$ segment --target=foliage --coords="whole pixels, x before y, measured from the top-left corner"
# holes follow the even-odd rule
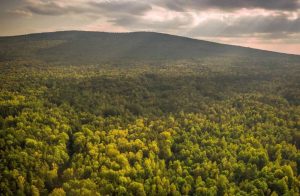
[[[79,66],[38,64],[34,62],[19,62],[1,63],[0,70],[0,192],[7,195],[178,195],[300,195],[300,177],[300,145],[299,66],[297,62],[283,60],[262,62],[246,58],[217,58],[186,60],[155,63],[138,62],[128,65],[111,63],[95,65],[83,65]]]

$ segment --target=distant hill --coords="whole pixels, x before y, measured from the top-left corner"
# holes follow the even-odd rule
[[[199,59],[209,57],[237,57],[260,58],[280,58],[284,57],[293,58],[299,58],[299,56],[266,51],[236,46],[222,44],[183,37],[166,34],[150,32],[114,33],[76,31],[63,31],[61,32],[42,33],[7,37],[0,37],[0,61],[29,60],[34,60],[49,63],[80,63],[87,64],[105,61],[122,60],[166,60],[189,59]]]

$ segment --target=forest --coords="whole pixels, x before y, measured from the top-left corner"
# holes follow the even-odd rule
[[[300,195],[300,61],[294,58],[280,57],[265,58],[260,56],[256,58],[241,56],[218,56],[207,58],[197,58],[181,59],[104,61],[100,63],[46,63],[40,60],[14,59],[15,52],[9,58],[0,60],[0,195],[49,195],[56,196],[71,195],[229,195]]]

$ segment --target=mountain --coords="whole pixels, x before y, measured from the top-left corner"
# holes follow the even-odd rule
[[[144,33],[55,32],[0,38],[0,195],[155,195],[300,195],[300,56],[283,54],[220,44],[158,33]]]
[[[64,31],[60,32],[43,33],[4,37],[0,37],[0,61],[30,60],[39,61],[47,63],[75,63],[88,64],[106,61],[123,60],[165,60],[188,59],[198,59],[210,57],[237,57],[260,58],[299,58],[295,55],[290,55],[236,46],[222,44],[194,39],[166,34],[150,32],[114,33],[75,31]]]

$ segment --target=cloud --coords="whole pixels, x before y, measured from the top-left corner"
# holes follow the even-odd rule
[[[169,15],[175,11],[170,10],[150,4],[151,1],[123,0],[125,1],[116,0],[106,1],[83,1],[77,0],[76,2],[70,3],[70,1],[62,0],[61,1],[55,0],[44,1],[42,0],[27,0],[27,5],[24,7],[24,11],[34,14],[51,16],[70,15],[76,15],[81,16],[92,15],[96,18],[106,18],[108,22],[116,26],[123,27],[127,29],[136,30],[168,31],[179,29],[184,26],[188,26],[192,19],[191,15],[188,13],[178,13],[173,15]],[[153,12],[153,6],[159,12]],[[167,17],[166,13],[170,13]]]
[[[24,2],[26,2],[25,6],[23,8],[24,11],[30,12],[33,14],[44,15],[55,16],[69,14],[80,14],[88,11],[87,7],[85,5],[75,4],[77,3],[70,4],[63,1],[50,0],[46,1],[42,0],[27,0]]]
[[[31,17],[32,15],[33,14],[29,11],[24,10],[20,9],[15,9],[13,10],[7,10],[6,13],[7,13],[20,16]]]
[[[215,9],[224,10],[233,10],[245,8],[248,9],[254,9],[277,10],[287,10],[285,11],[297,10],[300,8],[300,4],[299,0],[196,0],[162,0],[162,1],[158,0],[154,2],[158,5],[166,7],[170,9],[178,11],[199,10]]]
[[[64,16],[69,23],[74,22],[72,26],[82,29],[82,26],[88,26],[92,29],[98,29],[104,31],[112,31],[116,29],[127,31],[156,31],[198,38],[204,38],[208,37],[217,39],[221,37],[224,38],[253,38],[264,40],[280,39],[290,43],[300,39],[300,8],[299,4],[300,0],[23,0],[23,4],[10,11],[10,14],[21,16],[28,16],[37,19],[39,15],[44,15],[43,20],[51,21],[51,18],[58,20],[58,16]]]
[[[107,14],[111,13],[120,14],[124,13],[132,15],[142,15],[146,12],[152,9],[153,6],[158,6],[167,10],[170,10],[178,12],[189,12],[193,11],[195,12],[211,10],[228,11],[234,11],[242,9],[261,9],[266,10],[289,11],[296,11],[300,9],[300,0],[75,0],[71,1],[63,0],[26,0],[26,5],[23,10],[31,12],[34,14],[45,15],[54,15],[77,14],[85,13],[102,14]]]
[[[60,0],[62,1],[54,0],[50,0],[46,1],[42,0],[27,0],[26,5],[23,9],[32,13],[32,14],[56,16],[58,15],[75,14],[95,14],[99,15],[108,14],[120,14],[124,13],[132,15],[141,15],[145,12],[151,9],[151,5],[142,1],[129,0],[121,1],[116,0],[108,1],[82,1],[78,0],[76,1],[72,1]]]
[[[182,31],[189,28],[193,22],[194,19],[192,14],[188,13],[175,13],[171,11],[156,7],[152,7],[154,8],[146,14],[142,16],[130,15],[126,15],[116,16],[108,21],[118,26],[123,26],[133,30],[144,31],[160,31],[173,33],[176,31]]]
[[[189,32],[189,36],[204,37],[206,36],[211,37],[216,36],[228,37],[253,36],[257,36],[269,38],[281,37],[285,37],[291,34],[296,34],[300,33],[300,16],[293,19],[289,19],[289,15],[283,14],[277,14],[279,15],[265,16],[259,15],[245,16],[241,16],[223,19],[208,19],[201,22]]]
[[[98,8],[100,12],[101,11],[108,12],[113,12],[126,13],[132,15],[141,15],[146,12],[152,9],[151,5],[145,2],[141,1],[130,1],[126,0],[124,1],[112,1],[98,2],[92,1],[88,3],[90,5],[95,8]]]

